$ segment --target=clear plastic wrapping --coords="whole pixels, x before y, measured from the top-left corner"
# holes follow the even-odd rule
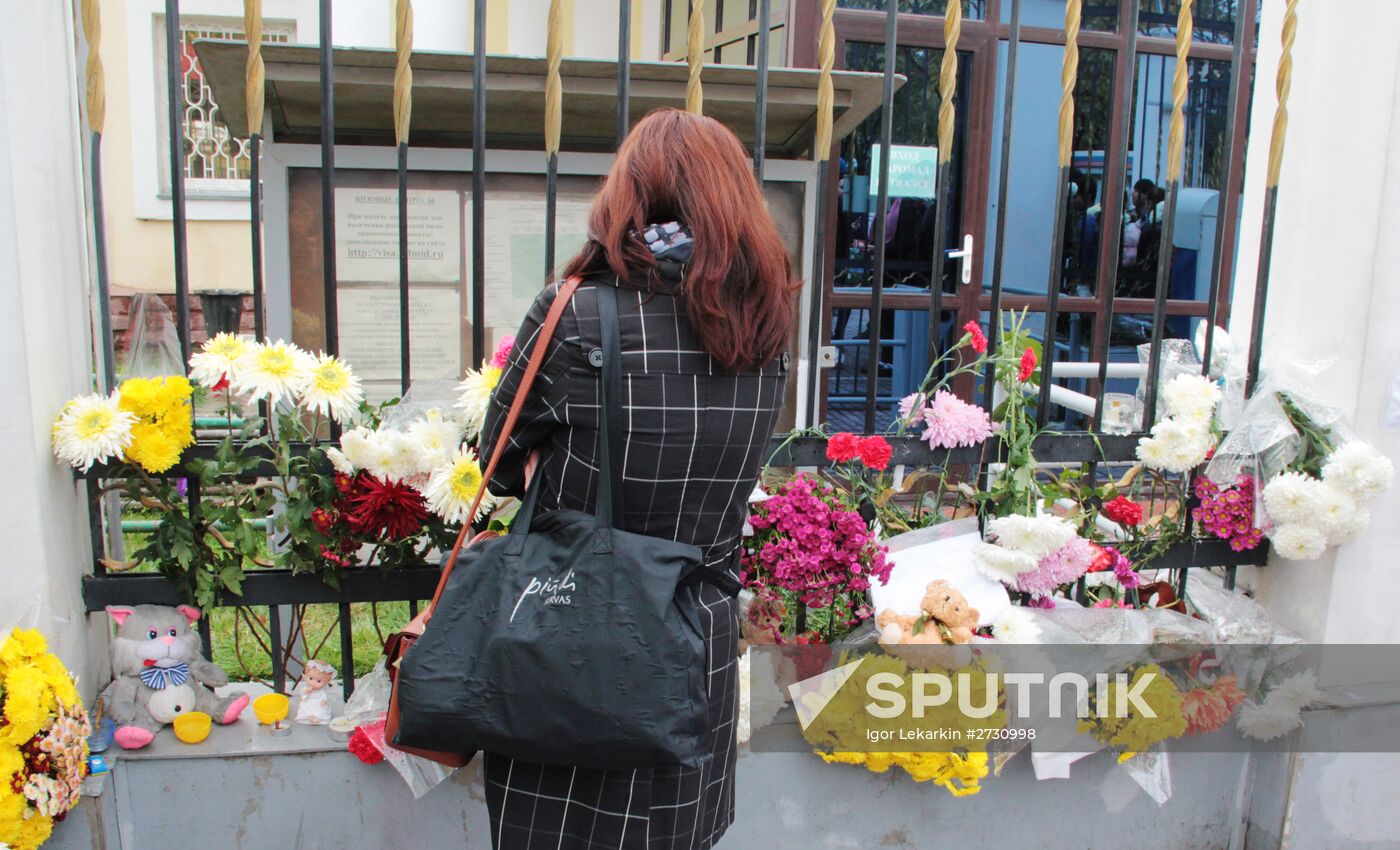
[[[387,744],[384,733],[384,718],[387,712],[391,687],[383,657],[366,676],[357,681],[355,691],[346,705],[346,715],[401,776],[415,797],[420,798],[454,773],[455,769],[395,749]]]

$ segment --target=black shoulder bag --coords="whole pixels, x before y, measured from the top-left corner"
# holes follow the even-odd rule
[[[700,765],[709,757],[705,646],[695,600],[694,580],[707,573],[699,547],[617,529],[622,470],[614,465],[617,422],[609,419],[620,399],[621,361],[615,286],[595,285],[601,324],[600,471],[595,516],[563,509],[537,514],[543,474],[535,475],[510,533],[463,549],[422,634],[403,653],[394,688],[397,729],[391,742],[408,750],[467,754],[483,750],[531,762],[603,769]]]

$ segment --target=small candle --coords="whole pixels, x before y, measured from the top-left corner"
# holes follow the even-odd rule
[[[343,743],[348,742],[349,738],[355,727],[355,723],[345,716],[337,716],[330,720],[327,727],[332,740]]]

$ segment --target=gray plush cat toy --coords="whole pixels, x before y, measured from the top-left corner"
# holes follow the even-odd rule
[[[176,608],[143,604],[135,607],[109,606],[106,610],[119,627],[110,647],[114,680],[102,693],[107,715],[116,723],[115,742],[125,749],[139,749],[149,744],[159,730],[183,713],[196,710],[209,714],[214,722],[225,725],[236,721],[251,699],[243,693],[220,698],[211,689],[228,684],[226,671],[199,655],[199,638],[190,628],[201,616],[199,609],[187,605]]]

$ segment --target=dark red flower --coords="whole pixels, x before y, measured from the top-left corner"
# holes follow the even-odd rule
[[[344,495],[350,494],[354,489],[358,475],[354,476],[338,472],[334,474],[334,481],[337,491]]]
[[[359,480],[361,490],[348,499],[347,521],[351,529],[359,534],[391,540],[398,540],[414,535],[420,531],[427,517],[427,509],[421,494],[405,484],[385,482],[373,476],[363,475]]]
[[[892,455],[892,447],[883,437],[876,435],[862,438],[858,442],[857,451],[862,464],[868,468],[878,470],[882,470],[887,468]]]
[[[327,547],[323,546],[320,551],[321,556],[331,563],[342,568],[350,567],[351,562],[334,551]]]
[[[977,322],[973,321],[969,321],[963,326],[963,330],[970,335],[970,343],[971,347],[976,353],[981,354],[986,353],[988,346],[988,339]]]
[[[312,511],[311,520],[315,528],[322,533],[329,533],[336,520],[336,515],[334,511],[321,508],[317,508]]]
[[[1144,513],[1143,506],[1121,495],[1103,505],[1102,511],[1105,516],[1121,525],[1131,527],[1137,526],[1142,522]]]
[[[835,462],[847,462],[856,458],[860,451],[860,440],[851,432],[840,432],[829,438],[826,453],[828,460]]]
[[[211,387],[211,392],[221,392],[227,389],[230,384],[229,378],[227,373],[224,373],[216,384]]]
[[[1033,348],[1027,347],[1021,356],[1018,374],[1018,381],[1025,382],[1029,380],[1034,373],[1038,360]]]

